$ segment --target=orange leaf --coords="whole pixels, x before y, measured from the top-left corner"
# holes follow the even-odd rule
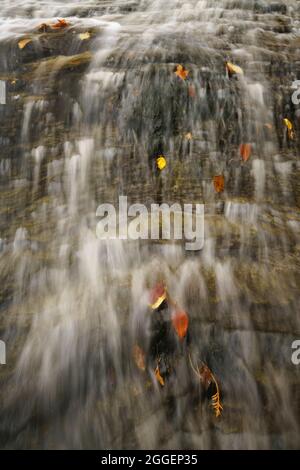
[[[252,149],[251,144],[247,143],[245,144],[241,144],[240,147],[240,154],[244,162],[245,162],[249,159],[251,155],[251,151]]]
[[[219,176],[214,176],[213,180],[215,191],[218,193],[220,193],[224,191],[225,183],[224,176],[222,175],[217,175]]]
[[[57,23],[51,25],[52,28],[55,29],[56,29],[64,28],[70,25],[69,24],[65,19],[58,19]]]
[[[158,381],[162,387],[163,385],[164,387],[165,382],[163,378],[160,373],[159,367],[158,364],[155,370],[155,376]]]
[[[150,295],[150,305],[153,310],[154,310],[158,309],[165,299],[166,299],[167,295],[166,289],[163,283],[159,283],[151,290]]]
[[[182,65],[178,65],[175,72],[176,75],[183,80],[187,80],[186,79],[189,73]]]
[[[189,324],[189,320],[188,316],[186,312],[182,310],[178,310],[172,314],[172,323],[175,330],[180,339],[182,339],[186,336],[188,329]]]
[[[140,370],[145,371],[146,368],[145,363],[145,354],[143,350],[137,345],[134,345],[133,350],[133,357],[135,362],[137,366]]]

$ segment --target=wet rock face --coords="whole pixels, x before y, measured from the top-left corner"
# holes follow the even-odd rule
[[[7,342],[7,365],[0,368],[1,394],[0,444],[6,448],[147,448],[299,448],[300,407],[295,395],[300,379],[300,369],[291,363],[291,343],[300,337],[299,311],[299,266],[300,188],[299,180],[300,106],[292,98],[294,81],[299,79],[300,15],[299,2],[229,1],[191,2],[131,2],[127,3],[94,1],[67,3],[55,1],[29,7],[24,1],[4,2],[2,15],[5,25],[0,37],[0,78],[5,84],[5,104],[0,104],[1,141],[0,176],[0,338]],[[98,204],[118,201],[118,195],[128,195],[128,203],[203,203],[205,207],[205,246],[201,252],[185,252],[181,243],[142,241],[100,241],[95,237]],[[148,294],[157,279],[165,279],[172,298],[189,313],[189,342],[182,343],[171,361],[180,371],[164,387],[158,386],[151,361],[144,372],[136,367],[131,353],[141,330],[146,356],[148,345],[155,362]],[[187,355],[206,362],[220,382],[224,410],[222,418],[216,419],[188,364]],[[225,187],[221,194],[214,191],[213,176],[224,175]],[[70,24],[64,28],[38,27],[46,20],[47,26],[64,17]],[[227,73],[226,62],[242,67],[244,75]],[[168,164],[162,172],[156,168],[156,156],[163,154]],[[189,71],[186,81],[174,74],[179,63]],[[249,159],[241,149],[241,144],[251,144]],[[25,39],[30,41],[21,49],[18,42]]]

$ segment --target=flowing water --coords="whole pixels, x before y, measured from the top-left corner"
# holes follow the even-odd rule
[[[1,365],[0,445],[5,448],[189,448],[210,449],[299,448],[300,398],[300,369],[291,362],[293,340],[300,339],[299,303],[300,205],[299,165],[300,107],[292,103],[293,81],[300,77],[300,6],[298,1],[205,0],[136,0],[128,1],[95,0],[2,0],[0,18],[0,77],[6,88],[6,104],[1,104],[0,209],[0,337],[6,344],[6,365]],[[203,203],[205,207],[205,243],[202,251],[187,252],[179,242],[161,241],[98,240],[96,236],[96,210],[100,203],[117,203],[120,195],[128,196],[129,203]],[[144,373],[134,363],[132,352],[139,339],[139,331],[149,332],[152,314],[148,307],[150,289],[163,278],[171,295],[189,314],[190,345],[183,344],[175,379],[161,388],[150,365]],[[207,398],[201,399],[201,387],[184,361],[187,347],[195,361],[205,361],[218,379],[222,395],[223,415],[216,419]],[[37,28],[41,23],[52,23],[64,17],[71,26],[54,31]],[[225,66],[226,60],[242,67],[245,75],[229,77]],[[251,142],[252,154],[246,163],[240,158],[239,145]],[[212,178],[224,174],[225,192],[215,193]],[[180,80],[173,71],[179,63],[189,70],[188,81]],[[157,154],[164,154],[168,166],[160,173],[154,168]],[[295,137],[291,140],[282,119],[287,118],[294,124]],[[17,42],[27,38],[32,41],[21,49]]]

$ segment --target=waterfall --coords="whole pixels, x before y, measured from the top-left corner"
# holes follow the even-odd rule
[[[0,196],[0,339],[6,347],[6,364],[1,366],[0,446],[4,448],[217,449],[282,449],[299,447],[299,397],[300,369],[291,362],[293,340],[300,339],[299,300],[300,192],[299,179],[300,107],[292,102],[293,84],[299,77],[300,3],[295,0],[273,2],[234,0],[82,0],[2,0],[0,16]],[[98,205],[117,204],[120,196],[127,196],[129,204],[204,204],[204,249],[188,252],[179,240],[99,239],[96,234]],[[162,280],[167,284],[168,294],[189,316],[189,335],[176,350],[176,373],[164,387],[158,382],[152,362],[146,360],[145,371],[137,366],[133,352],[137,346],[150,351],[153,317],[159,313],[148,308],[151,289]],[[205,362],[219,382],[223,407],[222,417],[216,418],[210,402],[188,362],[189,353],[195,362]],[[216,192],[214,177],[222,176],[225,190]],[[156,158],[163,155],[167,166],[160,172],[156,166]],[[188,72],[186,80],[177,76],[178,64]],[[60,19],[66,19],[67,27],[52,27]],[[241,68],[243,74],[230,71],[228,63]]]

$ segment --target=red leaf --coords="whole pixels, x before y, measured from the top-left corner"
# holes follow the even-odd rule
[[[224,191],[225,183],[224,176],[220,175],[216,176],[214,176],[213,180],[215,191],[218,193],[220,193]]]
[[[251,144],[247,143],[245,144],[241,144],[240,147],[240,154],[244,162],[245,162],[250,158],[252,149]]]
[[[57,23],[51,25],[52,28],[55,29],[56,29],[64,28],[70,25],[69,24],[65,19],[58,19]]]
[[[188,329],[189,323],[189,319],[187,313],[183,310],[177,310],[179,311],[175,311],[172,315],[172,323],[175,330],[179,338],[182,339],[186,336]]]
[[[166,298],[167,294],[165,286],[163,283],[159,283],[151,290],[150,295],[150,305],[153,310],[156,310],[163,302]]]

